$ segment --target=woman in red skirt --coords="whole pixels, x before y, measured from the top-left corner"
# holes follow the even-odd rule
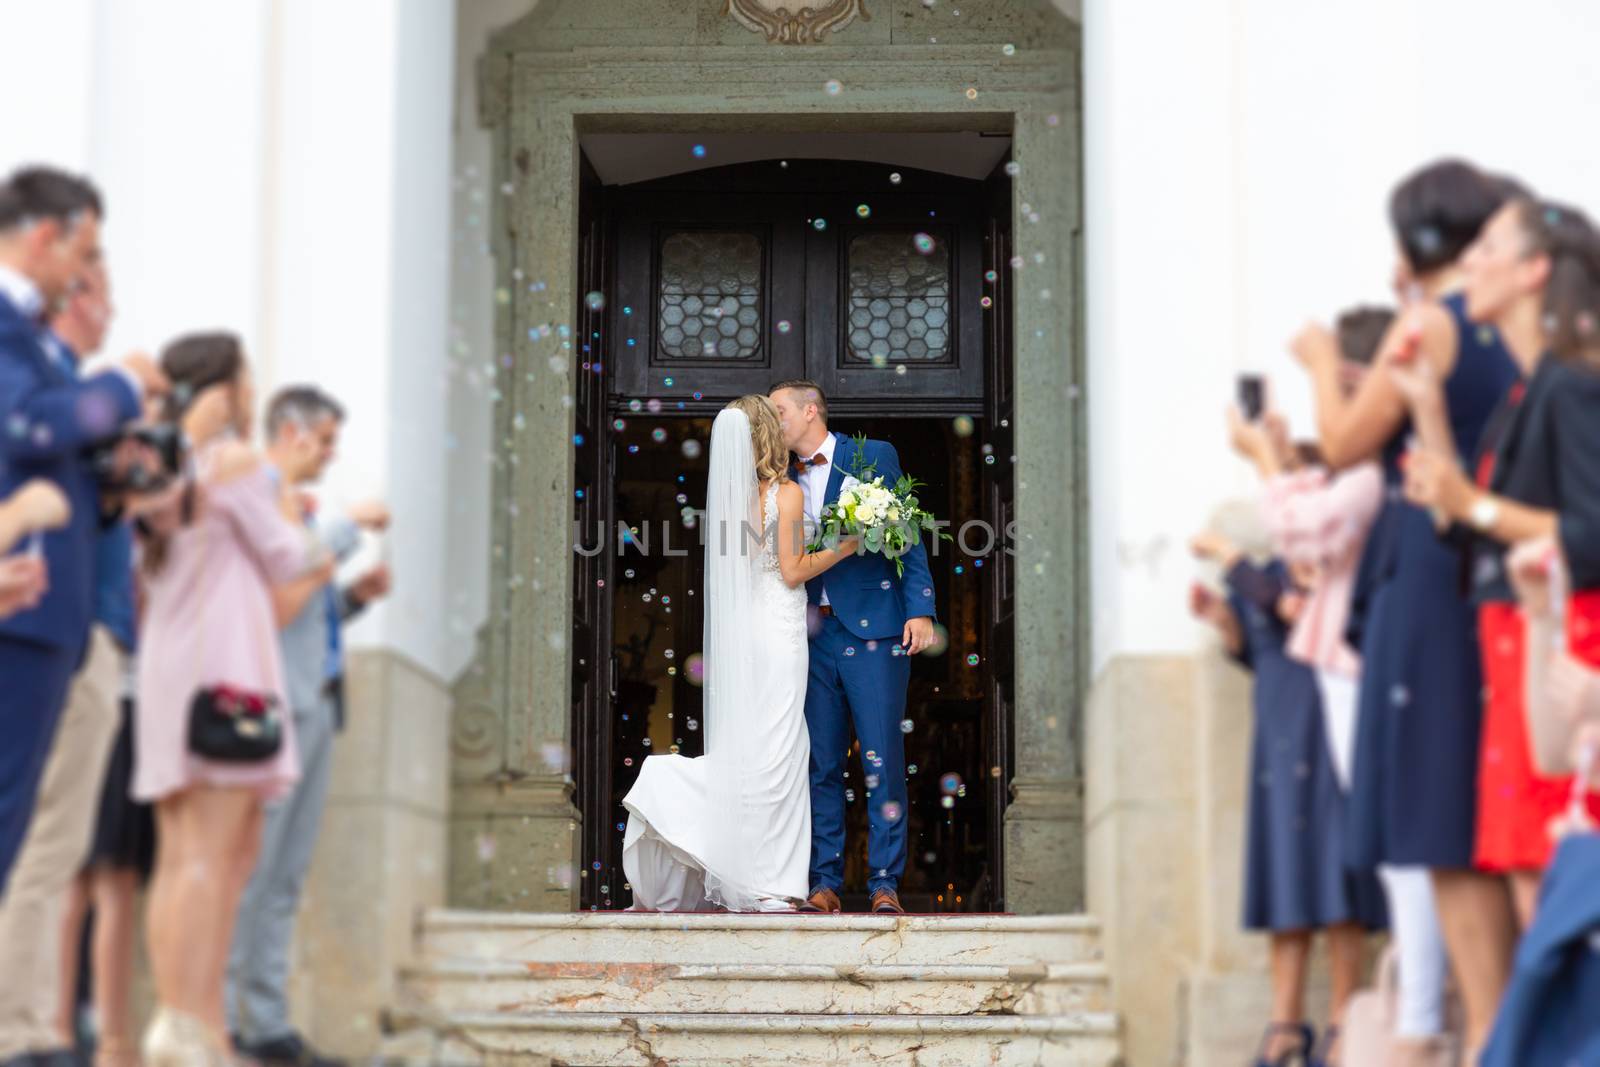
[[[1428,379],[1425,365],[1408,366],[1403,353],[1389,363],[1410,402],[1422,444],[1410,457],[1406,493],[1472,541],[1470,584],[1478,604],[1486,693],[1480,768],[1475,862],[1480,868],[1509,875],[1521,924],[1531,922],[1541,873],[1554,851],[1551,825],[1566,811],[1572,782],[1538,775],[1531,756],[1524,693],[1526,627],[1504,564],[1508,544],[1549,535],[1558,539],[1570,567],[1574,592],[1569,617],[1569,638],[1574,655],[1600,666],[1600,238],[1582,213],[1556,205],[1518,198],[1499,210],[1463,258],[1468,315],[1496,327],[1524,371],[1526,382],[1514,389],[1483,436],[1475,479],[1458,467],[1438,392]],[[1600,798],[1589,797],[1591,812],[1600,817]]]

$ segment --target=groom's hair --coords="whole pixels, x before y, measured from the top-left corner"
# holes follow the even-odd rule
[[[814,403],[818,409],[819,418],[825,422],[828,414],[828,406],[826,396],[821,386],[809,379],[791,379],[776,383],[769,388],[768,396],[781,389],[790,389],[798,392],[802,403]]]

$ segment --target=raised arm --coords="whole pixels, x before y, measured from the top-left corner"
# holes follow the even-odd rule
[[[791,480],[780,484],[777,497],[776,553],[782,578],[791,589],[825,572],[841,560],[854,554],[859,541],[854,538],[842,539],[838,546],[811,552],[806,550],[803,496],[800,486]]]
[[[1340,379],[1341,354],[1333,334],[1319,325],[1304,329],[1293,344],[1294,353],[1309,374],[1314,394],[1319,443],[1325,462],[1336,471],[1376,457],[1406,422],[1408,412],[1405,398],[1389,373],[1366,374],[1353,397],[1346,398]],[[1396,319],[1380,345],[1380,360],[1414,343],[1417,349],[1416,359],[1427,359],[1442,382],[1453,368],[1458,340],[1454,320],[1441,307],[1430,303]]]
[[[140,416],[140,398],[128,375],[110,370],[78,382],[55,385],[42,385],[37,372],[14,347],[0,348],[0,409],[7,423],[0,435],[0,461],[41,461],[75,454],[88,446],[111,437],[124,424]]]
[[[322,554],[307,530],[290,523],[280,507],[277,489],[258,456],[242,443],[225,445],[205,483],[207,506],[215,507],[228,518],[241,542],[246,545],[259,564],[267,581],[276,584],[289,581],[320,565]]]

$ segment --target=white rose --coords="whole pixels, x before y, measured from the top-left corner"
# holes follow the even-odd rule
[[[854,505],[858,502],[856,494],[852,491],[843,491],[838,498],[838,503],[840,506],[847,507]]]
[[[877,511],[871,503],[862,503],[857,506],[855,513],[855,517],[858,521],[871,524],[877,517]]]
[[[899,522],[901,515],[900,509],[896,507],[891,507],[887,512],[887,519],[892,522]]]

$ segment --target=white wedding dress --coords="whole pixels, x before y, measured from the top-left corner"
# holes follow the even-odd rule
[[[693,759],[674,754],[648,756],[623,803],[629,814],[624,840],[623,864],[637,911],[788,911],[807,895],[811,837],[809,797],[809,738],[803,712],[808,670],[805,590],[784,585],[776,556],[777,483],[772,483],[758,504],[748,416],[736,409],[724,409],[713,424],[704,539],[706,544],[704,733],[707,754]]]

